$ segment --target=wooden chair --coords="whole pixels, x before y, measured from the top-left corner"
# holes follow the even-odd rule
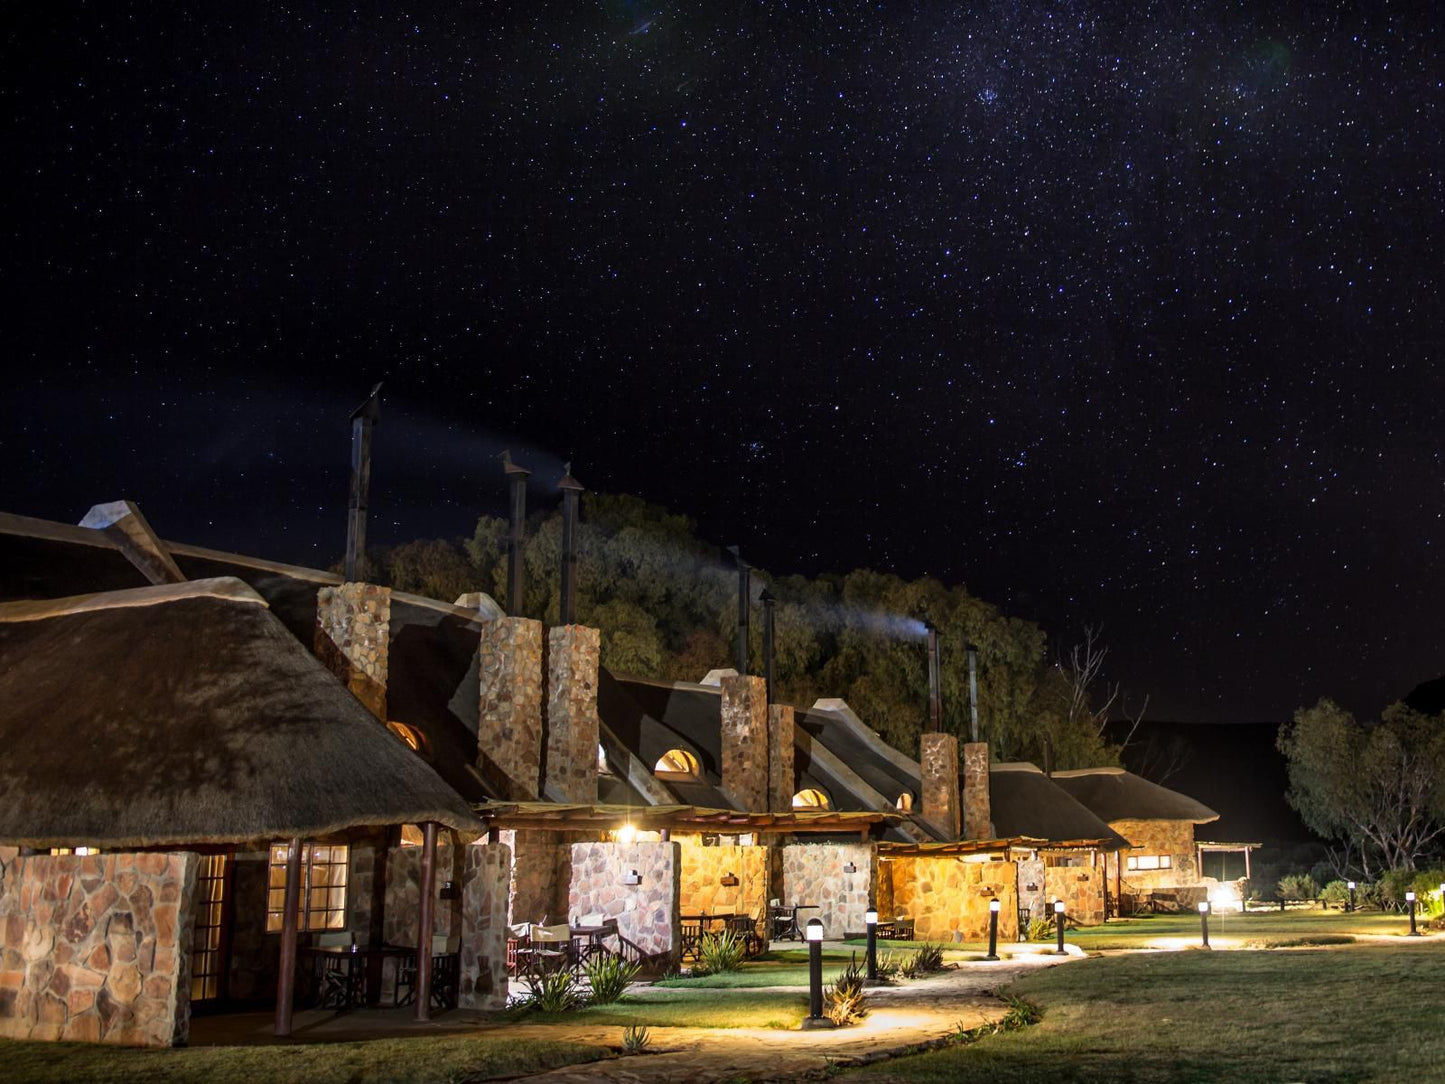
[[[526,956],[526,972],[529,976],[540,977],[563,969],[576,968],[577,962],[573,950],[570,924],[563,923],[550,926],[532,926],[529,938],[529,946]]]
[[[459,953],[449,950],[449,938],[445,935],[433,935],[431,949],[432,975],[431,988],[431,1007],[438,1009],[454,1009],[458,1003],[459,983]],[[399,959],[393,1004],[398,1006],[413,1003],[415,996],[415,989],[418,978],[418,954],[414,952]]]
[[[911,941],[915,938],[914,918],[906,916],[894,916],[892,939]]]
[[[700,942],[703,935],[703,925],[699,922],[689,922],[683,921],[681,925],[680,933],[681,951],[680,955],[682,959],[698,959]]]

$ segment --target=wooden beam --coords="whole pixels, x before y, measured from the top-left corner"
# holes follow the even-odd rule
[[[432,974],[433,905],[435,893],[435,863],[437,839],[437,826],[435,822],[427,822],[424,827],[424,835],[419,906],[417,948],[417,968],[415,998],[415,1020],[426,1023],[430,1018],[430,1006]]]
[[[283,923],[280,954],[275,1022],[275,1035],[282,1037],[290,1036],[292,1028],[295,974],[296,970],[298,917],[300,892],[301,840],[293,837],[288,844],[283,902]]]

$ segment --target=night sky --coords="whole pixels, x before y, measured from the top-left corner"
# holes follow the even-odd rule
[[[552,503],[563,458],[591,488],[635,493],[695,517],[701,533],[779,574],[871,568],[950,579],[1068,641],[1085,621],[1103,623],[1111,673],[1152,716],[1194,721],[1277,720],[1326,693],[1367,715],[1445,669],[1441,430],[1445,87],[1440,6],[1333,3],[490,3],[401,6],[72,4],[52,0],[0,7],[0,139],[4,200],[0,509],[75,522],[95,501],[134,498],[163,536],[302,563],[328,565],[344,547],[349,414],[376,380],[386,380],[372,495],[372,542],[469,533],[477,513],[502,511],[501,447],[534,470],[533,504]]]

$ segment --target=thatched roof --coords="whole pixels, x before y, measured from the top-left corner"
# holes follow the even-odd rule
[[[566,804],[546,802],[491,802],[474,804],[475,811],[496,828],[538,828],[562,830],[612,830],[629,823],[639,830],[652,831],[664,828],[679,831],[791,834],[863,834],[878,826],[905,820],[907,815],[894,812],[854,811],[803,811],[751,812],[686,805],[629,806],[606,804]]]
[[[107,848],[232,843],[325,835],[358,826],[433,821],[469,834],[481,827],[465,802],[372,715],[285,629],[260,596],[238,580],[221,579],[0,607],[0,843],[36,847],[88,845]]]
[[[1161,786],[1120,768],[1097,768],[1055,772],[1052,781],[1071,794],[1098,817],[1111,824],[1122,820],[1167,820],[1190,821],[1198,825],[1219,819],[1218,813],[1184,794]]]
[[[1097,841],[1102,850],[1127,848],[1131,845],[1068,792],[1057,785],[1036,766],[1026,761],[994,764],[990,771],[990,795],[991,815],[997,834],[1003,837],[1021,836],[1076,845],[1083,841]]]

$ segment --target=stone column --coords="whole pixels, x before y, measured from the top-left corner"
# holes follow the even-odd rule
[[[387,719],[386,692],[388,677],[389,628],[391,588],[350,581],[336,586],[318,590],[314,653],[379,720]]]
[[[922,818],[948,840],[958,840],[960,831],[960,805],[958,751],[957,739],[953,735],[933,732],[921,734],[920,750]]]
[[[480,699],[478,733],[478,768],[504,799],[516,801],[535,800],[539,797],[542,741],[542,624],[534,619],[507,617],[482,623],[479,650]]]
[[[747,812],[766,812],[769,807],[769,787],[766,684],[761,676],[735,675],[721,678],[721,787]]]
[[[795,749],[794,744],[795,710],[792,706],[773,704],[768,707],[768,810],[775,812],[790,812],[795,791]]]
[[[462,848],[465,855],[462,882],[460,954],[460,1004],[462,1008],[497,1009],[505,1007],[508,991],[506,956],[508,893],[511,865],[511,851],[504,843],[470,845]]]
[[[993,839],[995,834],[991,817],[989,747],[986,742],[965,743],[963,750],[963,805],[964,839]]]
[[[546,780],[562,802],[595,804],[598,797],[598,760],[599,726],[597,696],[600,637],[599,630],[579,625],[550,628],[548,635],[547,672],[547,741]]]

